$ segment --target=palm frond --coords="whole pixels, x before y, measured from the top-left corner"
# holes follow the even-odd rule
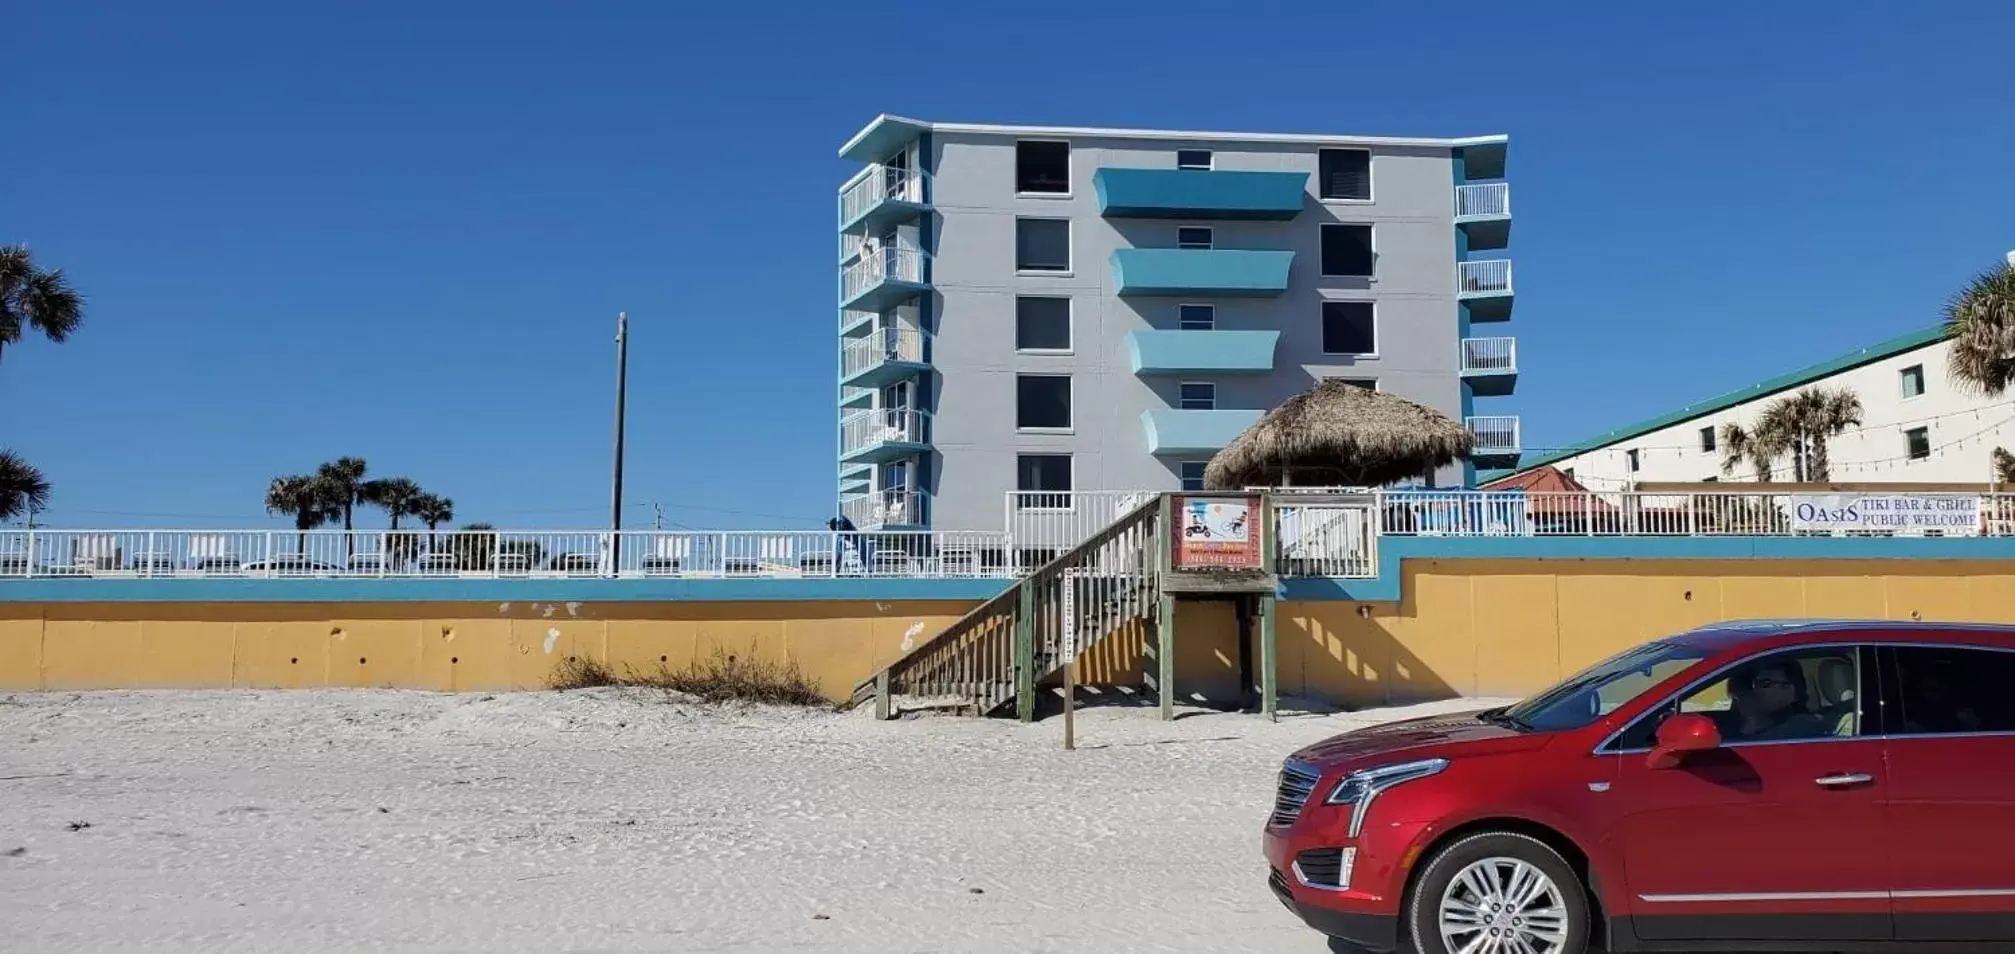
[[[51,488],[43,474],[18,454],[10,450],[0,450],[0,520],[11,520],[31,511],[38,511],[46,508]]]
[[[1944,330],[1949,339],[1948,373],[1963,386],[1987,397],[2000,396],[2015,380],[2015,266],[2002,265],[1978,275],[1944,306]]]

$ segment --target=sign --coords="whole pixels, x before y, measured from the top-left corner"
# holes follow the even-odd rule
[[[1075,593],[1077,586],[1077,573],[1073,570],[1066,570],[1062,578],[1061,623],[1061,662],[1067,665],[1074,662],[1077,654],[1077,620],[1075,600]]]
[[[1791,497],[1791,529],[1795,531],[1877,531],[1890,532],[1935,530],[1950,534],[1977,534],[1980,527],[1980,497],[1976,495],[1948,494],[1796,494]]]
[[[1263,535],[1258,526],[1262,507],[1259,497],[1195,497],[1177,496],[1175,500],[1176,531],[1172,566],[1179,570],[1260,570],[1264,566],[1261,548]]]

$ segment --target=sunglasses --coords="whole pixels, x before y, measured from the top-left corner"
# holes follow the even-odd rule
[[[1763,677],[1750,680],[1750,687],[1754,689],[1787,688],[1791,688],[1795,685],[1790,681],[1778,678]]]

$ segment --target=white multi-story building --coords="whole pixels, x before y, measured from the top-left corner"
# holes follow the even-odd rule
[[[1751,430],[1768,405],[1805,388],[1850,389],[1861,399],[1864,424],[1827,441],[1831,482],[1988,482],[1992,480],[1991,453],[1998,446],[2015,450],[2015,394],[1984,397],[1948,375],[1949,342],[1939,326],[1907,334],[1644,421],[1604,433],[1569,448],[1523,458],[1515,474],[1550,465],[1591,490],[1610,491],[1650,482],[1755,481],[1754,468],[1746,462],[1724,474],[1723,425],[1734,423]],[[1779,462],[1771,478],[1781,483],[1794,479],[1788,456]]]

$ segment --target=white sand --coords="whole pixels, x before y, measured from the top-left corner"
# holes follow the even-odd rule
[[[1059,718],[1032,725],[937,716],[884,724],[865,715],[669,704],[654,694],[605,691],[484,696],[382,691],[49,693],[0,696],[0,951],[625,951],[1028,952],[1326,951],[1325,942],[1286,912],[1266,890],[1258,840],[1279,759],[1302,744],[1368,722],[1484,704],[1474,700],[1349,715],[1285,717],[1277,726],[1249,715],[1190,713],[1171,725],[1140,709],[1091,709],[1079,716],[1080,752],[1061,752]]]

